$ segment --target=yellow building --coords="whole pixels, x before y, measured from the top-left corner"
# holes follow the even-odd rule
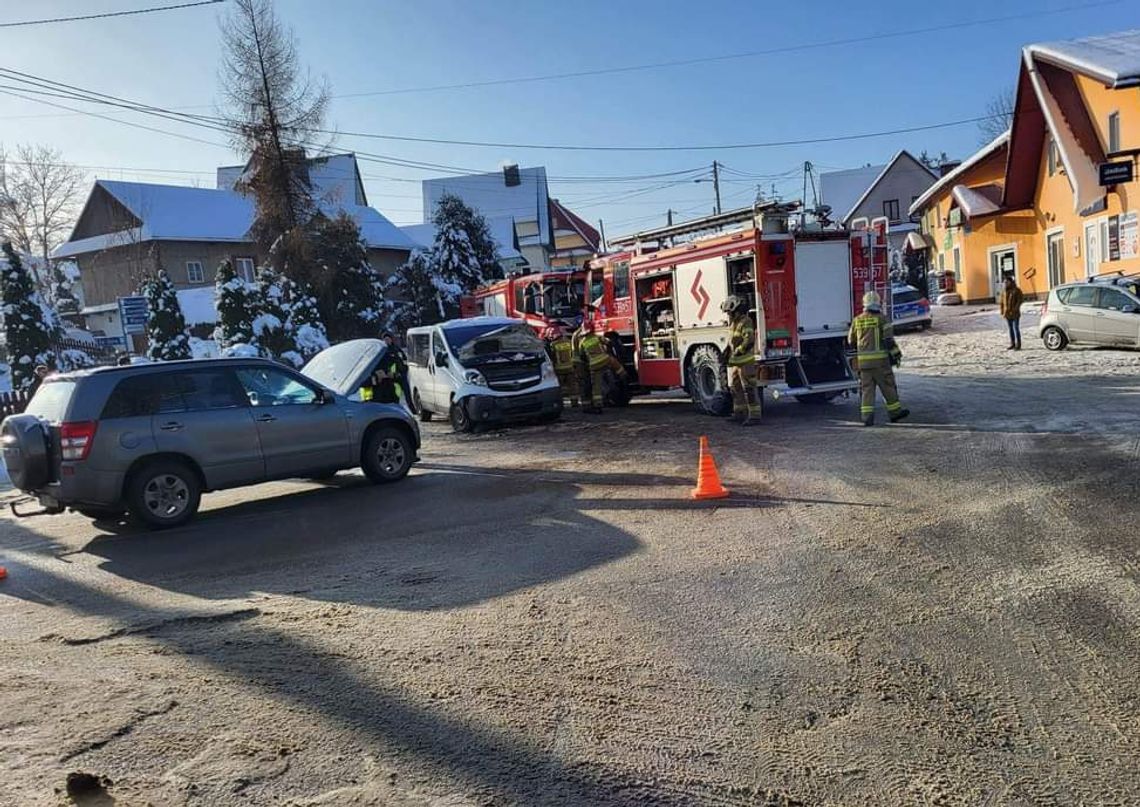
[[[910,208],[911,215],[920,217],[931,268],[955,273],[960,295],[969,302],[994,298],[1004,276],[1012,275],[1028,296],[1040,296],[1059,283],[1110,273],[1140,274],[1137,210],[1140,206],[1140,174],[1136,164],[1140,149],[1140,30],[1120,34],[1026,47],[1023,51],[1012,128],[929,188]],[[1105,166],[1119,178],[1100,177]]]

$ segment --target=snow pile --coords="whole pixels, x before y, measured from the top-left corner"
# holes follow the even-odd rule
[[[191,337],[189,341],[192,356],[194,359],[215,358],[220,356],[221,352],[216,341]]]
[[[183,314],[187,326],[204,325],[213,325],[218,322],[217,292],[214,287],[209,286],[198,288],[181,290],[177,291],[178,302]]]
[[[228,358],[258,358],[262,355],[260,350],[255,346],[245,343],[234,343],[222,350],[222,356]]]

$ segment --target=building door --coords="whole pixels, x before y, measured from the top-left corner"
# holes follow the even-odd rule
[[[1092,277],[1098,274],[1100,258],[1099,225],[1095,222],[1089,222],[1084,225],[1084,261],[1086,277]]]
[[[1047,257],[1049,286],[1053,288],[1063,283],[1065,278],[1064,257],[1064,231],[1047,235]]]
[[[1008,277],[1016,280],[1016,251],[1010,247],[1005,249],[997,249],[990,252],[990,276],[991,296],[995,298],[1000,294],[1004,279]]]

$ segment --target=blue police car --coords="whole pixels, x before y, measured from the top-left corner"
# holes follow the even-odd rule
[[[892,321],[895,329],[914,328],[929,329],[932,325],[932,315],[929,301],[924,293],[912,286],[895,282],[892,286]]]

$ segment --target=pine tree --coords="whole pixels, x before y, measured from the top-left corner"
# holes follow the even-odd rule
[[[458,314],[460,297],[465,293],[473,290],[482,283],[482,273],[466,232],[454,222],[443,222],[437,231],[435,242],[429,256],[433,280],[445,318],[455,318]]]
[[[54,368],[57,362],[52,346],[52,331],[44,315],[45,307],[35,291],[32,280],[18,255],[10,243],[6,242],[1,246],[7,263],[3,270],[2,283],[3,315],[13,385],[15,389],[28,389],[35,377],[35,367],[42,364]]]
[[[286,316],[286,329],[295,348],[289,354],[281,357],[297,367],[303,366],[304,362],[329,346],[327,332],[315,298],[306,284],[297,283],[284,275],[281,282],[284,309]]]
[[[504,276],[499,260],[498,249],[485,218],[476,210],[465,203],[460,197],[450,194],[444,194],[438,201],[432,219],[437,228],[444,222],[450,222],[464,231],[467,235],[473,252],[481,270],[481,280],[499,279]]]
[[[192,358],[186,323],[173,285],[165,271],[160,268],[155,276],[145,283],[142,291],[147,300],[148,308],[147,335],[148,343],[146,356],[153,361],[165,361]]]
[[[446,315],[441,309],[441,299],[433,279],[432,255],[429,251],[418,250],[411,253],[408,260],[388,279],[385,289],[387,315],[385,329],[400,333],[412,327],[437,323]]]
[[[230,261],[226,260],[220,264],[216,274],[216,305],[218,313],[218,321],[214,333],[214,338],[220,349],[225,349],[237,344],[248,344],[252,337],[252,320],[250,291],[244,280],[237,275]]]

